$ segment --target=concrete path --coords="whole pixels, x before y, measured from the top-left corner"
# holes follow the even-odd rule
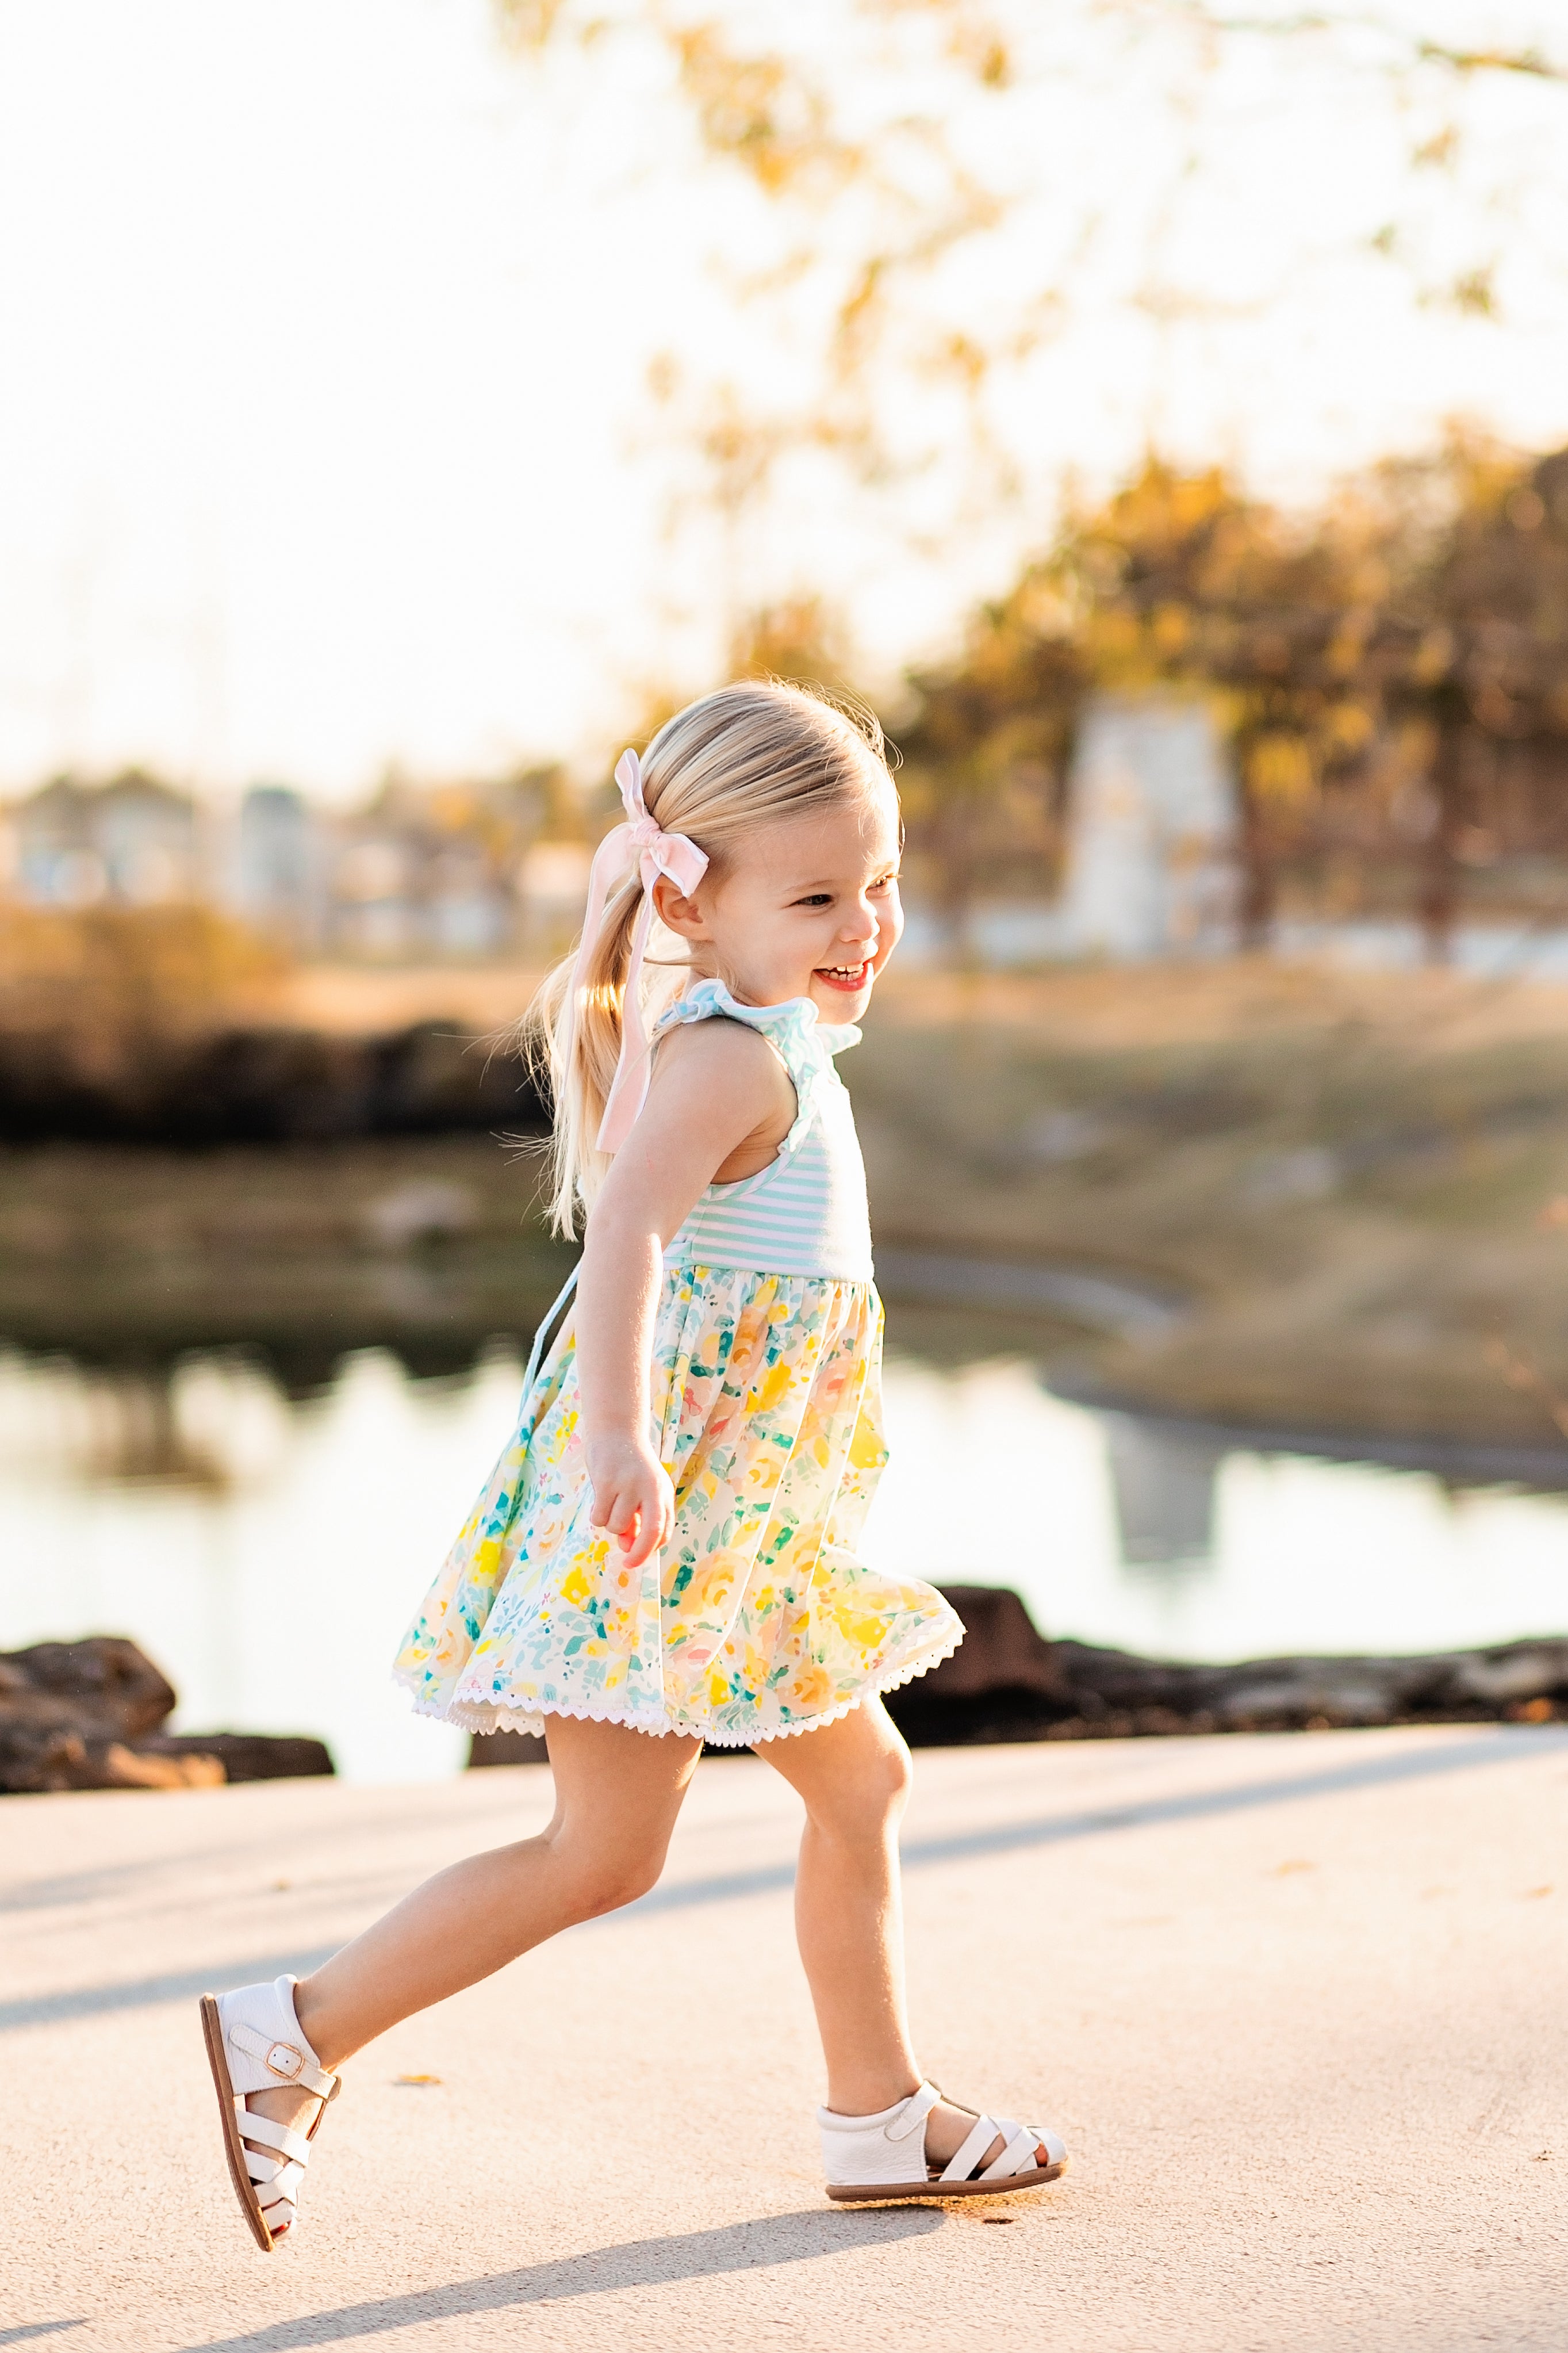
[[[288,1784],[210,1792],[7,1799],[0,1807],[0,2014],[8,2066],[0,2118],[0,2343],[75,2353],[258,2353],[290,2347],[655,2348],[1109,2353],[1471,2353],[1472,2348],[1562,2348],[1568,2325],[1568,1736],[1493,1728],[995,1749],[923,1755],[906,1840],[913,2006],[928,2068],[956,2093],[1059,2122],[1077,2160],[1068,2180],[1015,2206],[841,2213],[822,2200],[811,2127],[819,2063],[789,1935],[795,1800],[764,1766],[744,1758],[703,1767],[661,1889],[629,1914],[579,1930],[363,2053],[319,2142],[299,2243],[268,2259],[255,2251],[230,2199],[195,2020],[198,1990],[308,1964],[440,1862],[543,1821],[549,1777],[532,1767],[407,1789]]]

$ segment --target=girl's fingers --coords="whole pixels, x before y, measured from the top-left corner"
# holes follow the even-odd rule
[[[674,1527],[673,1488],[667,1476],[642,1482],[635,1480],[608,1490],[602,1500],[596,1492],[592,1497],[590,1527],[617,1541],[627,1567],[639,1566],[671,1539]]]
[[[618,1488],[613,1488],[602,1499],[595,1493],[593,1498],[589,1524],[595,1530],[623,1537],[635,1526],[637,1509],[635,1499]]]
[[[674,1515],[673,1489],[666,1477],[659,1481],[654,1492],[639,1501],[635,1536],[626,1550],[626,1562],[629,1567],[639,1566],[668,1543],[673,1534]]]
[[[657,1499],[650,1497],[648,1507],[639,1514],[636,1539],[627,1555],[628,1566],[639,1566],[661,1547],[666,1540],[666,1531],[662,1514]]]

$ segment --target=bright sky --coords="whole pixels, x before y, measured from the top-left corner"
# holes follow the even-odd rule
[[[963,513],[958,409],[918,376],[909,342],[885,384],[889,416],[934,457],[894,498],[851,495],[823,460],[795,470],[781,501],[731,534],[666,526],[670,485],[690,475],[646,387],[652,354],[672,351],[692,392],[733,383],[752,401],[806,368],[800,322],[735,302],[710,265],[769,245],[756,199],[695,166],[686,123],[646,57],[563,58],[543,75],[500,47],[483,0],[0,0],[0,789],[24,789],[60,765],[99,772],[134,759],[220,791],[268,776],[345,798],[393,760],[420,775],[496,769],[524,755],[603,753],[654,684],[708,685],[734,605],[816,586],[846,606],[874,678],[938,645],[1045,530],[1063,468],[1107,481],[1152,434],[1185,457],[1229,456],[1288,495],[1467,410],[1533,444],[1568,437],[1568,293],[1549,256],[1563,250],[1566,101],[1519,88],[1468,98],[1492,208],[1461,232],[1462,181],[1432,170],[1409,191],[1391,165],[1384,83],[1352,101],[1329,67],[1247,57],[1206,91],[1202,171],[1168,209],[1194,126],[1161,47],[1105,47],[1085,0],[1022,19],[1082,48],[1005,117],[1005,172],[1021,202],[988,259],[969,255],[931,298],[995,319],[1050,246],[1077,290],[1051,342],[996,395],[992,422],[1019,465],[1016,493]],[[1500,265],[1504,323],[1461,320],[1420,296],[1479,253]],[[1414,223],[1408,271],[1366,255],[1364,228],[1400,209]],[[791,0],[829,50],[846,0]],[[1409,139],[1430,133],[1431,96],[1412,102]]]

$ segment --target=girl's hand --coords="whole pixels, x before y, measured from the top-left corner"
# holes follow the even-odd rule
[[[668,1540],[674,1526],[674,1493],[669,1475],[647,1446],[626,1435],[592,1439],[586,1445],[586,1462],[591,1487],[591,1525],[608,1533],[619,1543],[626,1567],[638,1567]]]

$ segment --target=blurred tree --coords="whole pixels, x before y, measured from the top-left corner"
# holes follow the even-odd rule
[[[820,597],[802,596],[755,609],[744,617],[728,646],[724,675],[729,679],[776,678],[820,690],[837,699],[859,700],[853,685],[854,658],[842,620]],[[645,687],[626,739],[645,748],[666,721],[684,707],[692,697],[670,684]],[[618,815],[619,802],[611,789],[601,808],[606,825]]]
[[[943,530],[1016,493],[1032,458],[1016,431],[1022,374],[1082,305],[1118,311],[1166,353],[1174,338],[1288,301],[1331,258],[1321,240],[1239,297],[1194,277],[1190,256],[1211,252],[1218,135],[1274,105],[1316,106],[1337,137],[1360,140],[1362,217],[1333,233],[1333,263],[1395,272],[1421,303],[1485,321],[1507,309],[1515,259],[1532,241],[1555,248],[1542,188],[1513,185],[1523,141],[1551,139],[1568,82],[1546,0],[1505,0],[1481,39],[1446,42],[1421,11],[1272,5],[1235,11],[1215,0],[1070,0],[1047,10],[1020,0],[842,0],[804,10],[784,0],[494,0],[506,36],[530,56],[578,50],[603,79],[625,56],[639,105],[654,91],[683,112],[692,143],[665,147],[680,169],[713,168],[725,192],[709,214],[728,291],[767,312],[789,360],[748,386],[734,375],[692,384],[688,355],[662,354],[649,382],[693,459],[699,496],[727,522],[776,492],[781,473],[807,452],[845,465],[862,488],[902,494],[939,452],[953,484]],[[893,497],[900,527],[932,533],[930,501]],[[1498,248],[1500,206],[1513,221],[1507,252]],[[1076,138],[1085,121],[1101,131],[1085,148]]]
[[[1218,469],[1190,476],[1151,456],[1134,481],[1098,510],[1070,507],[1054,547],[1003,601],[984,608],[957,664],[913,677],[920,713],[903,738],[936,854],[950,865],[949,897],[969,891],[976,856],[993,864],[1007,840],[1041,840],[1048,856],[1059,849],[1062,783],[1078,711],[1089,690],[1135,693],[1159,688],[1209,694],[1235,748],[1242,799],[1243,934],[1260,939],[1273,915],[1280,860],[1300,839],[1321,796],[1357,771],[1377,730],[1377,687],[1364,658],[1390,579],[1373,522],[1348,501],[1300,525],[1244,493]],[[1019,795],[1035,804],[1035,824],[1019,832]]]
[[[836,696],[853,696],[854,659],[844,622],[820,597],[807,596],[761,607],[746,617],[730,647],[728,674],[733,678],[775,678],[819,689]]]
[[[1568,450],[1531,461],[1458,429],[1428,459],[1384,465],[1305,518],[1290,518],[1244,493],[1219,470],[1189,476],[1152,457],[1133,481],[1099,509],[1069,508],[1055,544],[1005,598],[982,608],[956,660],[912,676],[918,712],[902,737],[910,763],[912,840],[945,870],[945,897],[955,909],[1021,840],[1058,849],[1062,784],[1079,709],[1087,692],[1172,690],[1209,694],[1234,748],[1242,798],[1243,934],[1260,940],[1274,914],[1281,867],[1335,828],[1350,859],[1418,853],[1417,910],[1434,956],[1447,952],[1467,873],[1509,846],[1561,854],[1568,845]],[[1033,801],[1033,826],[1019,826],[1019,795]]]
[[[1427,463],[1382,469],[1382,485],[1399,522],[1390,540],[1405,556],[1372,651],[1387,710],[1415,721],[1426,735],[1427,800],[1419,910],[1433,955],[1447,954],[1458,914],[1466,870],[1489,863],[1505,846],[1562,854],[1568,846],[1568,449],[1531,461],[1473,434],[1456,433]]]
[[[654,89],[684,111],[694,159],[722,174],[726,198],[710,212],[730,291],[766,311],[789,364],[695,385],[677,354],[656,359],[648,384],[693,460],[688,501],[721,523],[731,614],[743,607],[740,525],[797,482],[803,456],[844,468],[928,556],[1020,500],[1029,471],[1027,368],[1087,298],[1153,335],[1163,357],[1182,333],[1285,303],[1328,262],[1397,272],[1405,296],[1483,323],[1529,296],[1528,248],[1555,254],[1554,192],[1531,157],[1561,151],[1561,16],[1539,0],[1502,0],[1475,39],[1445,39],[1426,11],[1180,0],[835,0],[820,10],[752,0],[495,0],[507,34],[529,53],[636,54],[639,96]],[[1235,744],[1242,785],[1246,933],[1259,938],[1273,916],[1281,867],[1334,808],[1367,833],[1415,764],[1429,774],[1420,907],[1436,947],[1451,933],[1461,871],[1500,788],[1555,744],[1554,508],[1510,460],[1454,453],[1359,486],[1304,525],[1247,496],[1221,471],[1185,475],[1156,462],[1100,512],[1068,508],[1051,554],[980,615],[957,661],[918,676],[907,783],[912,837],[956,913],[985,877],[1016,866],[1020,848],[1047,871],[1059,849],[1060,781],[1079,702],[1090,686],[1214,693]],[[1223,300],[1179,258],[1212,252],[1216,131],[1301,102],[1307,88],[1337,141],[1357,130],[1362,218],[1260,276],[1247,296]],[[1103,133],[1084,149],[1069,136],[1088,109]]]
[[[1073,727],[1091,671],[1077,614],[1065,605],[1045,566],[1029,570],[1007,596],[982,607],[955,660],[910,673],[915,712],[897,735],[905,764],[900,781],[913,878],[942,911],[951,937],[962,941],[971,903],[982,887],[1052,889],[1059,878],[1064,776]]]

